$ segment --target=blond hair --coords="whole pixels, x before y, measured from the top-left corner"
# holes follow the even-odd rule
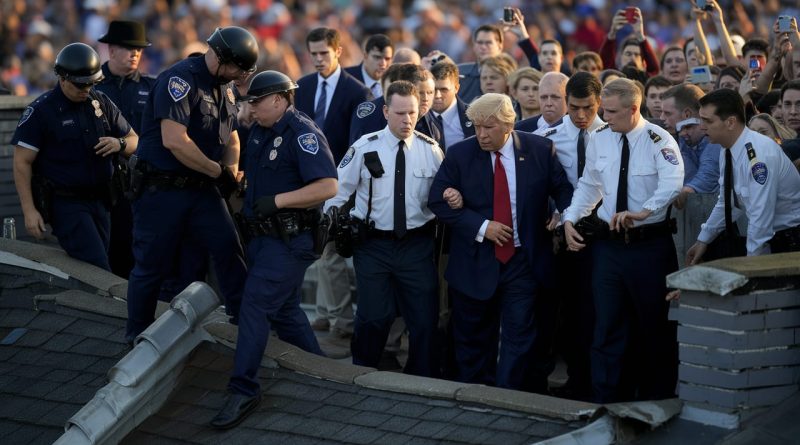
[[[486,93],[474,100],[470,105],[466,111],[466,115],[471,121],[478,122],[482,122],[494,116],[499,122],[508,124],[513,126],[516,119],[516,115],[510,98],[506,94],[492,93]]]
[[[523,79],[527,79],[533,81],[537,86],[541,80],[543,74],[542,72],[530,67],[524,67],[518,69],[512,73],[508,77],[508,85],[515,91],[518,87],[519,82]]]
[[[517,67],[517,63],[510,55],[503,53],[496,56],[489,57],[480,62],[480,68],[482,69],[486,67],[490,68],[501,74],[504,77],[508,77]]]
[[[627,107],[636,104],[639,108],[641,105],[643,95],[642,88],[638,86],[636,82],[626,78],[618,78],[606,84],[603,88],[601,97],[604,98],[614,96],[619,98],[622,106]]]

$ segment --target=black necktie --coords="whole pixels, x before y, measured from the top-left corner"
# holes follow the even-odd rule
[[[397,238],[402,238],[406,232],[405,184],[405,159],[404,148],[405,144],[402,139],[398,144],[398,150],[395,162],[394,203],[394,233]]]
[[[436,114],[436,120],[438,121],[439,127],[441,134],[441,138],[442,150],[446,150],[446,143],[444,127],[442,114],[438,114],[437,116]]]
[[[617,213],[628,210],[627,184],[628,168],[630,153],[628,141],[627,137],[623,133],[622,138],[622,147],[620,165],[618,187],[617,191],[616,210]]]
[[[584,140],[586,130],[581,129],[579,133],[577,144],[577,156],[578,160],[577,167],[578,169],[577,174],[578,178],[582,177],[584,168],[585,167],[586,157],[585,141]]]
[[[724,178],[724,206],[725,228],[729,236],[733,233],[732,206],[731,205],[731,196],[733,192],[733,161],[731,151],[730,149],[724,149],[725,155]]]
[[[322,129],[324,125],[325,117],[325,111],[327,99],[326,85],[326,81],[323,81],[320,86],[321,89],[319,99],[316,105],[314,113],[314,120],[319,128]]]

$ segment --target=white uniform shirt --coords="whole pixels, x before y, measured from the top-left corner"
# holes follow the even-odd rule
[[[573,188],[577,188],[578,176],[578,157],[577,146],[580,129],[571,122],[569,115],[565,115],[562,124],[552,128],[544,130],[538,130],[533,133],[549,138],[554,144],[558,159],[564,169]],[[592,132],[605,123],[597,115],[584,134],[584,141],[585,147],[588,147],[590,137]]]
[[[747,255],[758,255],[770,253],[768,241],[774,236],[775,232],[800,225],[800,174],[781,148],[771,139],[745,127],[742,133],[730,149],[733,159],[733,188],[738,200],[739,208],[735,207],[731,201],[733,222],[745,211],[748,220],[747,241]],[[719,187],[720,193],[718,201],[698,237],[699,242],[710,243],[725,228],[724,211],[724,190],[725,148],[720,153],[719,167],[720,171]]]
[[[640,117],[639,122],[627,135],[630,151],[627,188],[628,194],[628,208],[630,212],[638,212],[648,208],[652,213],[643,221],[634,221],[635,226],[661,222],[665,219],[668,206],[679,193],[682,187],[684,175],[683,164],[678,144],[667,131]],[[604,124],[593,133],[586,148],[586,164],[583,175],[579,181],[569,208],[565,209],[564,220],[576,223],[580,218],[588,216],[602,198],[603,202],[598,211],[598,217],[609,223],[616,210],[616,204],[622,146],[621,134],[614,132]]]
[[[355,205],[350,215],[364,221],[368,210],[369,186],[371,175],[364,163],[364,153],[377,151],[384,173],[380,178],[373,178],[373,194],[370,220],[374,221],[376,230],[394,230],[394,190],[395,164],[399,139],[393,135],[387,126],[383,130],[365,135],[353,144],[343,158],[338,167],[339,186],[337,195],[325,202],[325,211],[331,207],[344,205],[355,190],[356,194]],[[443,158],[443,153],[435,141],[415,131],[405,142],[405,160],[406,164],[405,179],[407,228],[412,229],[421,227],[435,216],[427,206],[429,191]]]

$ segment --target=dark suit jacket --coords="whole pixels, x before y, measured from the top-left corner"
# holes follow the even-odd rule
[[[457,96],[456,98],[457,102],[457,107],[459,118],[464,135],[465,139],[471,136],[475,136],[475,130],[472,123],[466,115],[466,111],[468,107],[467,103]]]
[[[365,85],[343,70],[336,86],[333,91],[333,95],[322,130],[327,139],[335,161],[338,164],[346,152],[349,146],[349,136],[350,122],[353,112],[359,104],[366,101],[369,92]],[[305,76],[298,80],[298,87],[295,99],[295,107],[310,117],[314,119],[315,98],[317,86],[317,72]]]
[[[428,206],[452,231],[449,262],[445,274],[449,286],[473,298],[485,300],[493,296],[498,285],[500,265],[495,256],[494,244],[487,240],[479,243],[475,239],[484,220],[493,220],[493,187],[494,175],[490,153],[481,149],[476,138],[472,137],[451,146],[434,180],[429,195]],[[552,197],[560,211],[569,205],[573,190],[557,158],[551,141],[539,136],[515,131],[511,133],[514,140],[516,175],[516,212],[520,243],[530,261],[530,265],[538,284],[549,288],[553,283],[552,235],[546,229],[546,223],[549,218],[548,199]],[[443,191],[449,187],[459,190],[463,196],[464,208],[453,210],[442,198]]]
[[[363,63],[357,65],[344,68],[344,71],[351,75],[357,80],[362,83],[366,85],[365,79],[363,77],[362,73],[362,69]]]
[[[514,127],[515,130],[520,131],[531,133],[538,130],[538,121],[541,116],[541,114],[534,116],[517,122]],[[550,126],[551,128],[561,124],[563,121],[563,117]]]

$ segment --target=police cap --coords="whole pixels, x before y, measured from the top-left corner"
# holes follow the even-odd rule
[[[94,49],[87,45],[82,43],[73,43],[64,47],[57,55],[54,69],[56,74],[71,82],[87,84],[96,83],[103,79],[100,58]]]
[[[250,32],[242,28],[233,26],[223,28],[217,28],[207,41],[208,45],[215,53],[219,59],[221,64],[231,63],[245,71],[254,71],[258,55],[258,45],[256,40]]]
[[[277,71],[269,70],[260,73],[253,77],[248,88],[247,95],[242,97],[240,100],[245,101],[251,100],[272,94],[296,89],[299,86],[286,75]]]

